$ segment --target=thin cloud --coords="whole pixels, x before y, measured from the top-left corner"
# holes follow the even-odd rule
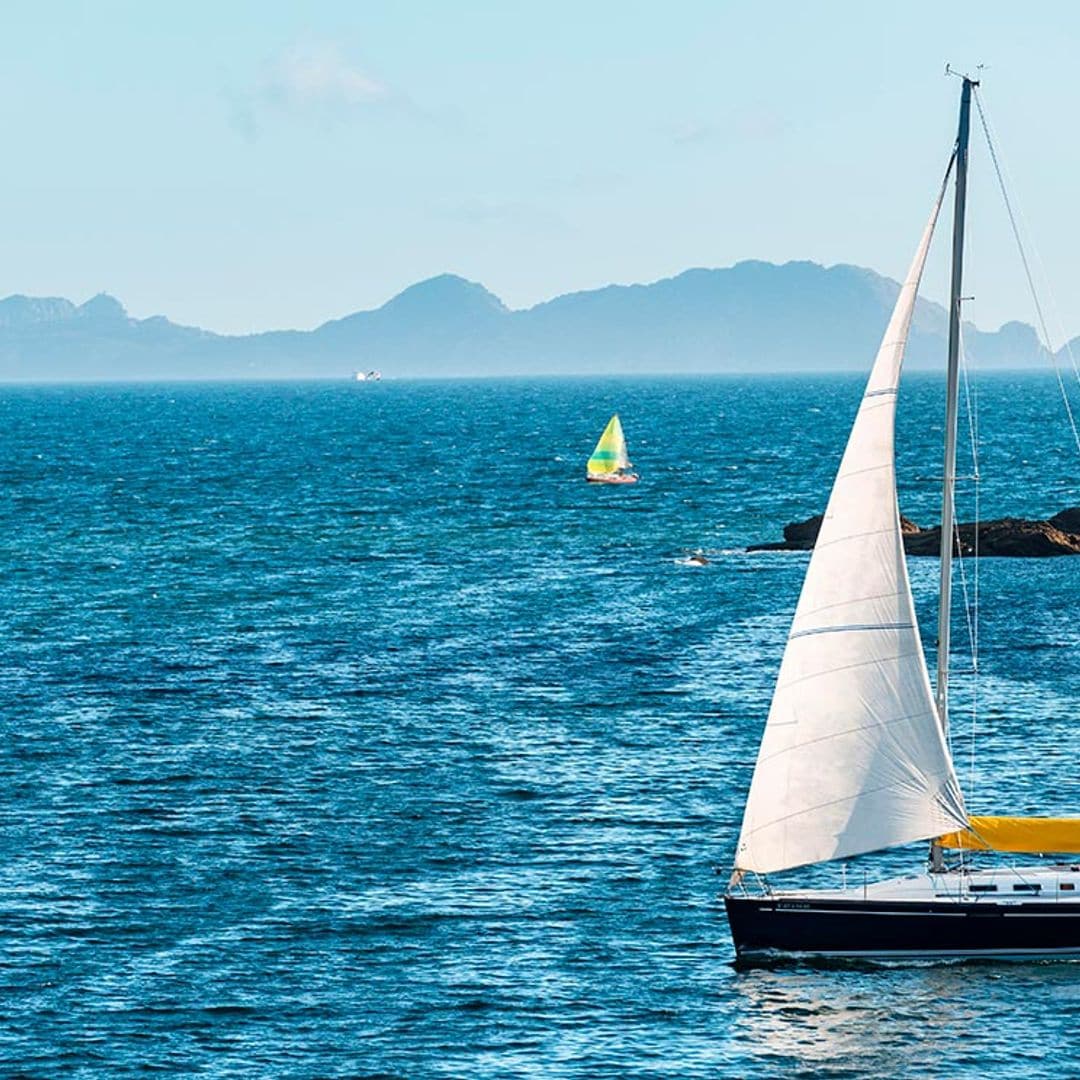
[[[243,89],[225,87],[222,92],[226,107],[229,126],[243,139],[252,143],[260,137],[269,114],[276,112],[301,112],[321,114],[324,120],[343,120],[369,109],[390,107],[410,111],[411,103],[386,84],[347,58],[337,44],[321,42],[296,43],[265,65],[256,80]]]
[[[355,108],[386,101],[391,97],[389,87],[348,61],[335,44],[309,44],[293,46],[270,66],[263,81],[261,97],[271,103],[302,107],[319,106]]]

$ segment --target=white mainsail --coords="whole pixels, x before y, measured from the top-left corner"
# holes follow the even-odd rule
[[[884,335],[835,481],[792,624],[749,793],[735,860],[736,870],[765,873],[841,858],[936,836],[967,825],[963,798],[937,714],[919,635],[904,554],[897,501],[894,453],[894,420],[899,377],[919,284],[944,192],[943,185]]]

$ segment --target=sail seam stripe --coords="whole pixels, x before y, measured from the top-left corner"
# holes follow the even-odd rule
[[[866,789],[836,799],[805,806],[790,813],[755,826],[747,831],[746,835],[751,836],[758,832],[794,818],[808,815],[825,808],[852,802],[866,795],[874,795],[880,792],[899,789],[901,786],[899,782],[894,781],[874,788]],[[948,774],[942,775],[927,773],[927,780],[948,781]],[[910,842],[936,835],[936,831],[931,831],[924,837],[914,837]],[[941,793],[938,791],[934,793],[936,802]]]
[[[836,544],[858,539],[886,534],[893,534],[894,530],[890,527],[885,527],[878,529],[869,530],[859,533],[849,533],[832,540],[821,542],[820,540],[815,544],[815,548],[823,549]],[[862,470],[863,473],[875,470]],[[845,474],[846,477],[855,474]],[[887,466],[882,466],[879,468],[884,468]]]
[[[884,470],[893,471],[894,465],[888,462],[857,469],[849,469],[839,472],[836,479],[837,484],[850,478]],[[891,531],[887,529],[873,531]],[[853,534],[856,535],[867,535],[865,534]]]
[[[892,656],[875,658],[862,660],[856,663],[846,664],[801,676],[784,682],[778,682],[776,691],[788,690],[803,683],[841,672],[854,670],[865,667],[878,667],[887,663],[895,663],[917,654],[921,647],[921,642],[907,650]],[[770,721],[770,723],[783,724],[793,723],[797,721]]]
[[[819,614],[837,608],[847,607],[857,604],[868,604],[883,601],[903,598],[903,592],[894,589],[887,592],[869,594],[842,600],[831,604],[821,604],[806,612],[797,614],[795,619],[806,619],[813,615]]]
[[[864,394],[864,399],[869,398],[888,395],[894,395],[898,394],[898,387],[891,387],[891,388],[869,391]]]
[[[907,630],[915,628],[911,621],[901,623],[851,624],[814,628],[798,631],[789,635],[789,641],[801,637],[832,633],[855,631],[894,630]]]
[[[873,725],[865,725],[833,732],[811,739],[807,739],[778,750],[771,754],[762,756],[761,761],[769,761],[780,757],[787,753],[804,748],[811,745],[828,741],[832,739],[843,738],[869,730],[884,728],[894,724],[924,717],[926,713],[921,711],[892,718]]]

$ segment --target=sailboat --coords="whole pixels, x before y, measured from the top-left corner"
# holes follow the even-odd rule
[[[1080,818],[969,817],[948,742],[948,698],[961,300],[970,110],[975,80],[963,77],[957,138],[948,169],[880,346],[843,456],[791,626],[750,786],[725,905],[739,962],[787,957],[890,958],[1080,956],[1080,861],[1060,861],[1080,854]],[[952,173],[955,181],[942,510],[942,532],[936,688],[931,687],[906,566],[898,512],[894,451],[894,421],[902,360],[931,237]],[[831,889],[775,890],[767,875],[847,858],[930,840],[927,863],[909,876]],[[970,854],[977,851],[1038,855],[1044,860],[1034,865],[981,865]]]
[[[622,484],[637,482],[638,478],[632,471],[632,465],[628,457],[625,437],[619,417],[617,413],[611,417],[587,463],[586,479],[591,482]]]

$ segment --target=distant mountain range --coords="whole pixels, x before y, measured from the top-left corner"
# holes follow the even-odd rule
[[[12,296],[0,301],[0,380],[203,379],[349,377],[353,370],[379,368],[387,376],[474,376],[519,374],[692,373],[865,370],[878,344],[900,285],[870,270],[848,265],[825,267],[808,261],[775,264],[748,260],[726,269],[696,269],[647,285],[614,286],[564,295],[525,310],[511,310],[480,284],[447,274],[413,285],[376,310],[358,312],[308,331],[281,331],[230,337],[175,324],[163,317],[132,319],[117,299],[102,293],[78,307],[65,299]],[[1026,367],[1039,357],[1036,332],[1026,324],[1011,321],[992,333],[967,326],[965,349],[981,366]],[[947,328],[947,311],[936,303],[919,300],[907,355],[912,367],[942,366]]]

